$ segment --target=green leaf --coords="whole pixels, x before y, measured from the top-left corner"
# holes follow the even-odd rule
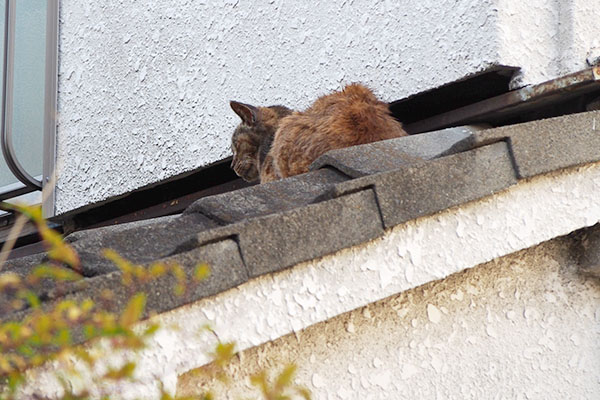
[[[134,370],[135,372],[136,364],[133,362],[129,362],[118,369],[110,369],[103,377],[110,380],[117,380],[128,379],[132,377]]]
[[[307,388],[301,387],[296,387],[296,391],[306,400],[311,400],[312,396],[311,397],[311,393]]]
[[[17,373],[12,373],[9,375],[8,384],[11,393],[14,393],[19,386],[24,383],[25,379],[24,375],[21,373],[15,372]]]
[[[76,271],[80,271],[80,260],[76,251],[69,245],[63,242],[61,235],[55,231],[46,227],[42,227],[38,225],[38,231],[42,238],[50,247],[48,253],[48,257],[53,260],[67,264]]]
[[[35,309],[39,307],[41,303],[39,298],[33,291],[29,290],[20,290],[18,294],[17,293],[18,298],[24,299],[29,303],[30,307]]]
[[[128,261],[122,257],[115,251],[111,249],[102,249],[102,253],[105,258],[112,262],[123,272],[127,272],[131,273],[133,265]]]
[[[53,265],[45,264],[41,264],[34,269],[30,275],[33,279],[32,278],[32,283],[36,283],[40,279],[48,278],[53,279],[57,281],[77,281],[82,279],[82,276],[74,271],[69,269],[63,268]]]
[[[55,336],[54,341],[57,345],[62,346],[66,346],[71,344],[72,342],[70,329],[64,328],[58,331]]]
[[[251,384],[259,388],[265,397],[269,396],[269,392],[267,380],[265,371],[262,371],[259,373],[251,376],[250,379]]]
[[[231,359],[235,353],[235,343],[231,342],[225,343],[219,342],[216,347],[214,353],[215,361],[218,365],[222,367],[226,365]]]
[[[31,357],[35,355],[34,349],[31,347],[26,345],[22,345],[17,347],[17,351],[21,354],[27,357]]]
[[[197,283],[209,277],[211,272],[210,268],[207,264],[203,263],[204,264],[198,264],[195,269],[194,274],[194,279]]]
[[[143,293],[138,293],[131,298],[128,304],[125,309],[121,315],[119,322],[121,326],[128,327],[139,321],[144,311],[146,303],[146,295]]]
[[[296,370],[296,366],[294,365],[288,365],[281,373],[277,378],[275,385],[278,388],[284,388],[290,385],[291,384]]]
[[[43,216],[41,206],[33,206],[27,205],[23,203],[11,204],[13,203],[0,202],[0,209],[7,210],[16,211],[24,215],[31,220],[35,222],[43,221]]]
[[[152,278],[157,278],[163,276],[167,271],[165,264],[161,263],[156,263],[151,265],[149,269],[149,273]]]
[[[95,326],[91,324],[86,324],[83,328],[84,336],[85,334],[86,339],[90,339],[96,336],[97,335]]]
[[[157,332],[160,327],[160,325],[158,324],[152,324],[143,332],[142,336],[150,336]]]
[[[92,310],[95,306],[95,304],[93,300],[91,299],[85,299],[81,304],[81,308],[82,312],[86,313]]]

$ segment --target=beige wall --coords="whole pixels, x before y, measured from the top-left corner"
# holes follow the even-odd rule
[[[248,375],[264,367],[273,370],[289,362],[295,362],[299,368],[298,382],[311,388],[315,399],[427,399],[431,398],[478,399],[585,399],[600,398],[600,281],[580,276],[572,257],[570,238],[560,238],[453,275],[443,280],[427,284],[312,326],[302,331],[244,351],[229,369],[237,384],[228,391],[222,390],[217,398],[236,398],[247,392]],[[190,374],[179,377],[178,394],[188,394],[208,383]]]

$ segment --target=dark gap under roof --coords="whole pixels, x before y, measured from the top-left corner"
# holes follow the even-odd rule
[[[520,68],[507,66],[496,66],[483,72],[468,76],[463,79],[390,103],[390,109],[394,117],[406,125],[443,113],[509,92],[509,84],[513,76]]]
[[[600,96],[600,66],[583,70],[538,84],[511,91],[470,104],[457,107],[447,111],[418,120],[403,121],[407,132],[414,134],[469,124],[485,123],[494,126],[508,125],[593,110],[590,106],[597,103]],[[403,100],[391,104],[392,111],[395,104],[403,102]],[[470,85],[467,81],[461,85]],[[418,114],[418,109],[412,111]]]
[[[65,225],[64,230],[68,233],[79,230],[117,224],[139,220],[180,213],[189,205],[199,198],[231,191],[253,185],[240,179],[230,167],[231,157],[206,167],[168,179],[168,180],[139,189],[119,198],[106,201],[100,204],[85,207],[71,211],[58,217]]]

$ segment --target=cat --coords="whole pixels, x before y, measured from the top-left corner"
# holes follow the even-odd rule
[[[260,179],[261,183],[278,179],[273,167],[273,162],[270,150],[280,121],[286,116],[290,115],[293,111],[283,106],[255,107],[247,104],[231,101],[230,106],[242,120],[233,133],[231,147],[233,154],[231,168],[243,179],[249,182],[253,182]]]
[[[330,150],[399,137],[407,135],[400,122],[392,117],[387,104],[377,99],[373,92],[362,84],[355,83],[347,86],[340,91],[319,97],[306,111],[293,111],[284,106],[257,107],[232,101],[231,106],[242,121],[233,134],[232,141],[233,158],[232,167],[239,176],[248,181],[259,180],[263,183],[307,172],[311,163],[323,154]]]

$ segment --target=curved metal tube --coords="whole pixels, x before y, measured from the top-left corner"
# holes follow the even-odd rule
[[[2,148],[2,152],[7,165],[16,178],[32,190],[42,190],[42,182],[34,178],[28,173],[24,169],[17,159],[12,142],[12,116],[13,68],[12,62],[14,55],[14,33],[16,0],[6,0],[5,15],[4,44],[3,64],[4,68],[2,80],[2,100],[0,142]]]

